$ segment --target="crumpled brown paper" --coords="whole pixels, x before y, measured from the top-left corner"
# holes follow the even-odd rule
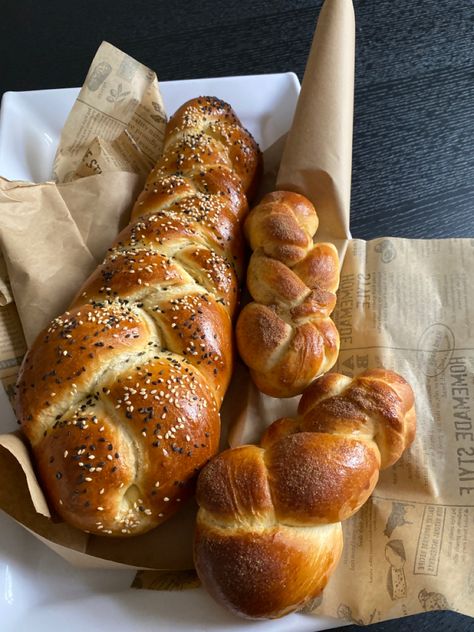
[[[119,230],[126,225],[131,207],[142,185],[142,180],[137,174],[125,172],[114,172],[85,178],[66,184],[45,183],[41,184],[16,184],[0,178],[0,241],[5,263],[27,343],[31,343],[39,332],[51,319],[52,315],[62,313],[71,301],[80,286],[104,255]],[[2,293],[5,302],[10,298],[9,285],[5,280],[5,289]]]
[[[320,222],[316,237],[318,241],[330,241],[336,245],[342,257],[349,237],[353,114],[354,84],[354,58],[355,38],[354,15],[351,1],[330,0],[322,6],[304,76],[301,93],[288,139],[285,147],[277,180],[277,188],[282,190],[289,189],[305,194],[316,206]]]
[[[102,42],[93,60],[87,76],[63,129],[53,168],[55,181],[65,182],[81,177],[114,171],[127,171],[139,174],[145,178],[161,154],[166,121],[166,116],[156,74],[148,68],[107,42]]]

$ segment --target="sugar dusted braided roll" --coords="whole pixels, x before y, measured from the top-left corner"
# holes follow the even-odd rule
[[[239,352],[244,362],[248,365],[255,384],[262,392],[275,397],[290,397],[301,393],[314,379],[332,368],[337,358],[339,347],[339,334],[330,316],[337,300],[335,295],[339,282],[339,263],[336,248],[330,243],[313,244],[313,239],[318,227],[318,218],[312,203],[302,195],[285,191],[278,191],[266,195],[250,213],[245,223],[245,233],[253,250],[247,274],[247,284],[254,301],[246,305],[239,316],[236,333]]]
[[[133,210],[131,222],[119,236],[103,262],[83,286],[69,311],[54,320],[38,337],[23,362],[17,386],[16,412],[23,431],[31,444],[42,485],[52,507],[71,525],[98,534],[126,536],[146,532],[170,516],[190,493],[196,472],[216,452],[219,440],[219,410],[232,370],[232,318],[236,305],[238,282],[243,257],[240,221],[248,209],[246,196],[255,190],[261,167],[261,156],[255,141],[240,123],[230,106],[216,98],[202,97],[184,104],[168,122],[163,156],[153,170]]]
[[[199,506],[195,544],[195,563],[200,579],[214,598],[237,614],[252,618],[275,618],[298,609],[321,592],[338,562],[343,544],[341,522],[354,514],[366,501],[376,485],[380,469],[394,464],[414,439],[416,419],[412,389],[404,379],[392,371],[370,370],[353,379],[337,374],[327,374],[312,384],[302,395],[296,419],[285,418],[275,421],[264,434],[260,446],[246,445],[225,451],[210,461],[199,476],[197,494]]]

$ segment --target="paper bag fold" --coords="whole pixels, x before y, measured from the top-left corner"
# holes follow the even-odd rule
[[[352,3],[348,0],[327,0],[321,9],[302,84],[301,91],[292,126],[288,136],[277,179],[277,189],[288,189],[301,193],[310,199],[316,207],[320,221],[319,229],[316,236],[318,241],[331,241],[343,252],[345,240],[349,239],[353,112],[355,27]]]
[[[145,178],[161,154],[166,121],[166,116],[156,74],[150,69],[107,42],[102,42],[93,60],[84,84],[63,129],[53,168],[55,180],[65,182],[81,177],[115,171],[130,171]]]
[[[10,287],[18,308],[24,334],[29,345],[53,316],[64,312],[82,284],[101,259],[119,231],[127,223],[130,210],[142,182],[140,177],[135,174],[124,172],[114,172],[86,178],[66,184],[57,185],[53,183],[23,185],[11,182],[4,188],[0,185],[0,240],[9,279],[3,290],[4,301]]]

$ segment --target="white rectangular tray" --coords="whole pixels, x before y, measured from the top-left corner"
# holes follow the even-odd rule
[[[278,621],[250,622],[236,618],[219,606],[201,588],[177,592],[163,592],[129,589],[134,573],[129,571],[108,571],[86,570],[72,567],[6,515],[0,512],[0,631],[34,631],[40,632],[63,627],[69,632],[89,630],[105,632],[164,630],[186,631],[269,632],[279,631],[306,632],[326,629],[341,625],[340,621],[293,614]],[[41,182],[51,178],[51,167],[61,130],[79,89],[66,89],[5,93],[0,110],[0,175],[8,178]],[[231,103],[244,124],[253,134],[264,150],[288,130],[291,124],[299,91],[299,81],[293,73],[163,82],[161,86],[167,112],[171,113],[189,98],[201,95],[215,95]],[[0,405],[0,433],[14,431],[15,425],[11,409],[1,388]]]

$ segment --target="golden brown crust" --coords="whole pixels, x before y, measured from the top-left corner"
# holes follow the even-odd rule
[[[323,589],[339,557],[342,545],[341,521],[350,517],[364,504],[376,485],[380,468],[396,461],[413,440],[415,428],[414,396],[410,387],[402,377],[392,372],[379,369],[365,372],[353,379],[337,374],[327,374],[308,387],[301,398],[298,417],[277,419],[264,433],[260,446],[243,446],[225,451],[211,461],[199,475],[197,500],[199,504],[195,545],[195,564],[202,582],[216,599],[238,614],[251,618],[277,617],[301,607]]]
[[[313,379],[329,370],[336,360],[339,347],[339,335],[330,315],[335,307],[336,297],[335,293],[339,282],[339,263],[336,249],[330,244],[313,244],[313,238],[319,222],[314,207],[305,197],[292,192],[279,191],[268,194],[250,213],[245,224],[246,235],[253,250],[247,274],[248,289],[254,300],[243,309],[238,320],[236,334],[239,352],[244,362],[249,366],[253,380],[261,391],[275,397],[289,397],[300,393]]]
[[[238,347],[241,358],[250,368],[251,376],[259,390],[274,397],[290,397],[302,391],[312,378],[329,370],[336,359],[339,347],[339,335],[333,321],[329,318],[315,322],[307,321],[291,326],[286,319],[280,317],[275,306],[267,306],[256,303],[248,303],[240,313],[236,329]]]
[[[182,136],[186,139],[191,138],[187,143],[177,143],[181,150],[187,151],[190,142],[191,148],[202,160],[199,165],[210,163],[206,156],[207,149],[196,152],[195,143],[199,147],[201,142],[200,135],[201,133],[216,141],[220,147],[224,147],[233,170],[239,178],[250,200],[255,193],[262,170],[262,164],[261,155],[255,142],[250,133],[243,128],[238,118],[230,105],[221,100],[214,97],[199,97],[188,102],[180,107],[170,120],[167,129],[167,135],[165,139],[165,152],[167,153],[169,145],[176,144],[176,139]],[[178,157],[178,170],[182,169],[181,161]]]
[[[306,257],[292,268],[293,272],[311,289],[327,288],[333,295],[339,284],[339,267],[334,256],[334,249],[332,244],[324,243],[316,243]]]
[[[316,381],[306,390],[301,399],[298,410],[301,416],[300,429],[316,432],[348,433],[357,431],[361,435],[374,437],[380,452],[382,469],[388,467],[398,460],[401,454],[414,440],[416,421],[413,392],[409,384],[399,375],[394,372],[382,369],[366,371],[352,380],[344,376],[336,374],[329,374]]]
[[[378,480],[379,460],[377,452],[369,445],[359,440],[346,438],[325,433],[301,432],[289,436],[278,442],[266,451],[266,461],[270,486],[277,520],[286,524],[303,526],[337,522],[348,518],[365,502]]]
[[[266,195],[257,206],[253,208],[245,223],[245,233],[253,251],[254,250],[262,249],[265,255],[281,261],[287,266],[291,266],[302,260],[312,246],[312,240],[318,226],[318,217],[312,204],[303,196],[297,193],[282,191],[276,191]]]
[[[56,421],[58,416],[94,392],[97,380],[111,365],[131,359],[138,359],[143,350],[149,348],[148,354],[154,352],[155,339],[151,328],[138,309],[121,304],[97,305],[85,304],[66,313],[52,321],[49,327],[38,337],[25,357],[17,387],[16,409],[18,417],[22,423],[22,429],[34,447],[45,431]]]
[[[236,614],[253,619],[276,618],[302,607],[321,592],[338,561],[342,550],[342,531],[340,523],[315,527],[298,528],[281,525],[274,525],[258,530],[247,532],[243,530],[230,532],[210,526],[199,517],[195,542],[195,558],[197,572],[206,588],[214,598]]]
[[[246,523],[257,520],[265,520],[266,516],[273,519],[273,508],[264,460],[264,450],[255,446],[242,446],[232,451],[228,450],[223,452],[211,461],[199,479],[197,490],[197,500],[201,507],[211,513],[219,515],[220,524],[239,522]]]
[[[136,528],[144,524],[153,527],[167,519],[191,493],[197,469],[216,452],[219,433],[219,415],[211,394],[202,389],[200,376],[176,357],[174,365],[165,359],[129,365],[122,373],[105,375],[100,389],[92,395],[85,411],[80,410],[87,400],[60,417],[35,446],[40,474],[53,507],[73,526],[89,531],[92,520],[95,530],[126,535],[136,534]],[[172,390],[175,398],[165,397]]]
[[[240,273],[242,265],[243,245],[239,222],[225,203],[215,194],[199,194],[184,199],[180,199],[164,210],[158,210],[151,198],[144,202],[143,208],[146,213],[134,223],[125,228],[119,236],[115,245],[115,249],[132,248],[158,248],[164,254],[172,255],[182,247],[190,245],[199,245],[206,246],[224,258]]]
[[[105,259],[80,290],[69,311],[56,319],[38,338],[24,360],[19,378],[16,411],[24,432],[31,444],[45,492],[57,513],[74,526],[97,534],[127,536],[147,531],[169,517],[192,490],[196,473],[217,450],[219,439],[219,409],[231,375],[233,359],[231,323],[237,302],[238,279],[243,263],[243,242],[240,223],[248,210],[247,195],[255,187],[262,160],[258,147],[227,104],[209,96],[185,103],[170,120],[165,138],[165,152],[150,176],[132,212],[132,223],[121,232]]]

